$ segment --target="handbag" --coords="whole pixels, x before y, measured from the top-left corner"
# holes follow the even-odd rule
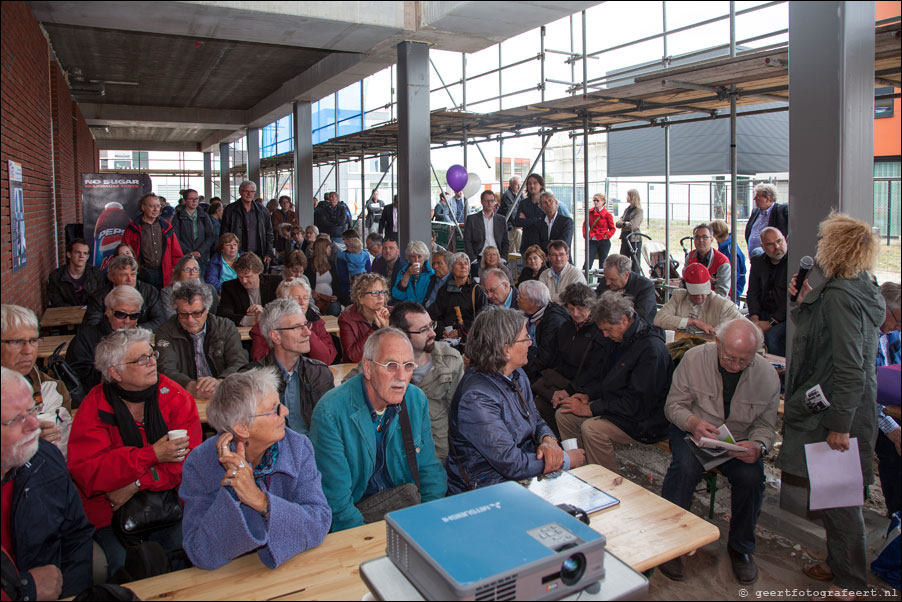
[[[120,538],[140,539],[150,533],[179,523],[183,515],[183,509],[180,503],[176,489],[161,491],[140,490],[118,509],[114,512],[112,521],[113,529]]]
[[[72,410],[76,409],[87,393],[79,378],[72,368],[69,366],[61,352],[68,343],[61,343],[44,363],[44,369],[49,375],[57,380],[61,381],[69,393],[72,401]]]

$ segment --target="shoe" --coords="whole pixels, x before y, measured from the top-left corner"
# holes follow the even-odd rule
[[[802,568],[805,575],[812,579],[820,581],[833,581],[834,576],[830,567],[823,562],[816,562],[807,564]]]
[[[728,546],[728,550],[732,566],[733,572],[740,584],[746,585],[754,583],[758,577],[758,570],[755,562],[753,558],[750,554],[744,554],[737,552]]]
[[[684,581],[684,569],[682,559],[681,557],[677,557],[658,566],[661,573],[670,579],[676,581]]]

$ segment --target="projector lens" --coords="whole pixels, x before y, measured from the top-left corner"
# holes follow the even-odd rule
[[[579,582],[585,572],[586,566],[586,557],[581,553],[576,553],[565,560],[562,565],[561,572],[561,580],[564,585],[571,586]]]

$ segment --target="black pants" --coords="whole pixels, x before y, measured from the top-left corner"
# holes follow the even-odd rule
[[[611,244],[610,239],[597,240],[589,239],[589,258],[588,256],[589,268],[591,269],[597,255],[599,261],[599,269],[603,269],[605,261],[610,252]]]
[[[902,493],[900,493],[900,456],[896,451],[895,446],[883,432],[878,432],[875,449],[879,461],[878,470],[889,516],[901,509],[902,501]]]

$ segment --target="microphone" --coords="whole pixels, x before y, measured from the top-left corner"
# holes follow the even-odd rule
[[[796,280],[796,284],[797,292],[789,297],[791,302],[796,302],[799,292],[802,288],[802,286],[806,279],[809,272],[814,266],[814,261],[810,256],[806,255],[800,259],[800,265]]]

